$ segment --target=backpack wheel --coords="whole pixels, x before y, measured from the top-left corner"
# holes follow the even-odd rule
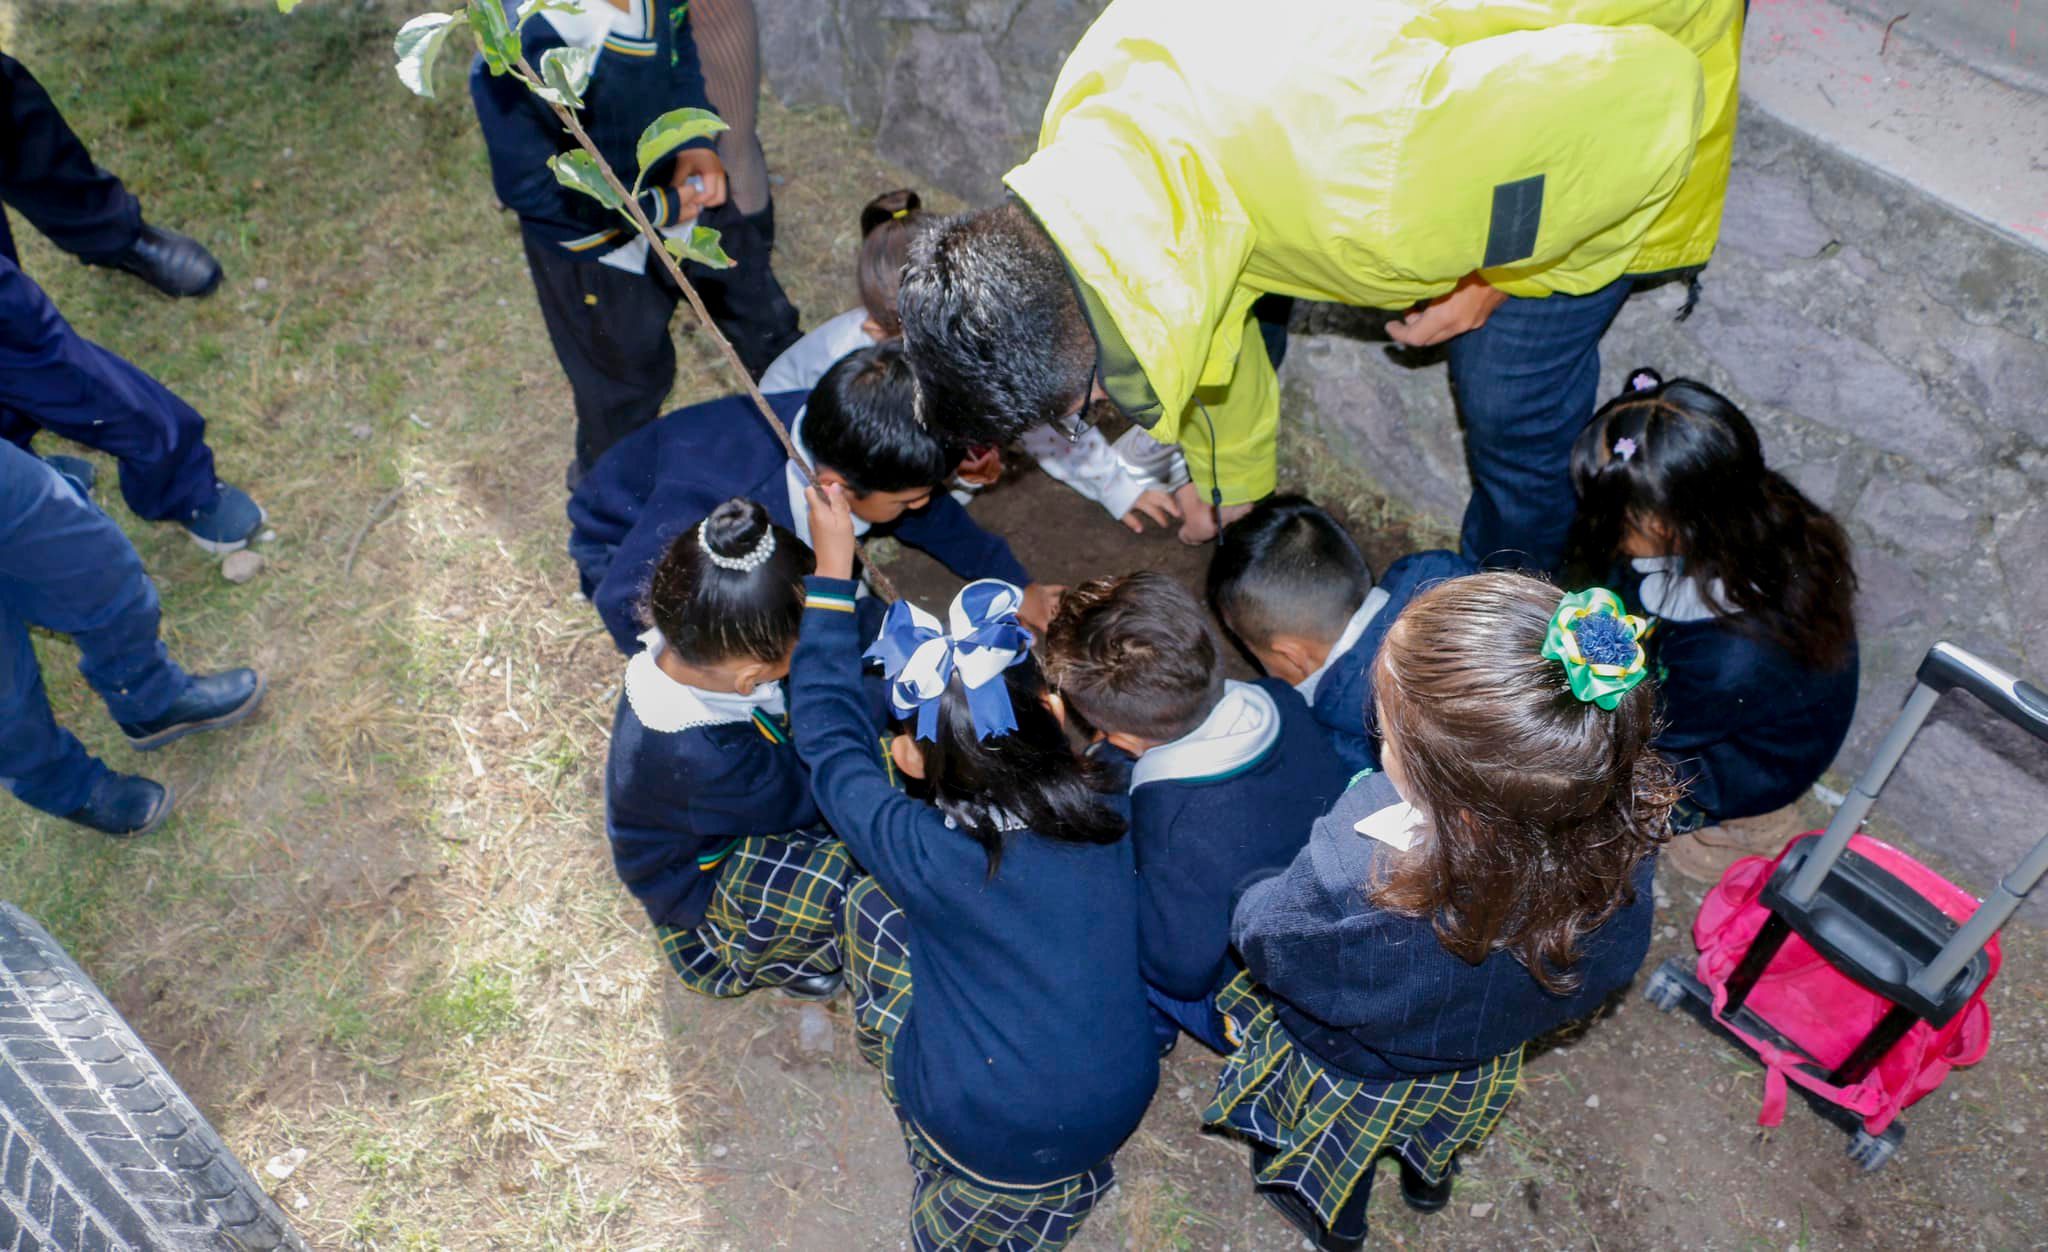
[[[1667,961],[1654,971],[1643,990],[1643,997],[1660,1011],[1669,1012],[1679,1007],[1686,999],[1686,988],[1680,975],[1671,968],[1672,962]]]
[[[1872,1135],[1860,1128],[1855,1132],[1848,1149],[1849,1156],[1866,1172],[1875,1171],[1887,1163],[1895,1153],[1904,1135],[1904,1127],[1895,1122],[1881,1135]]]

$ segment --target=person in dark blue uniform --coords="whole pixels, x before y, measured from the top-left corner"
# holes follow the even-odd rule
[[[674,380],[676,357],[669,324],[682,294],[647,244],[617,212],[559,183],[547,161],[578,146],[546,104],[513,75],[491,75],[480,57],[471,72],[470,89],[485,141],[498,200],[521,219],[525,252],[550,340],[574,391],[578,427],[568,477],[571,488],[615,442],[656,418]],[[597,51],[579,120],[607,162],[629,184],[637,172],[636,141],[650,122],[675,108],[711,108],[686,0],[574,0],[542,9],[521,28],[524,55],[535,67],[552,48],[579,47]],[[692,141],[645,172],[639,206],[658,230],[687,233],[694,224],[718,230],[735,266],[720,271],[689,263],[684,271],[745,366],[756,377],[801,336],[797,312],[772,272],[773,216],[769,207],[747,216],[728,195],[726,171],[711,138]],[[509,14],[517,14],[517,0],[501,0]]]
[[[54,722],[29,633],[32,625],[69,635],[81,653],[80,668],[132,746],[151,751],[192,733],[233,724],[253,713],[264,692],[263,680],[249,668],[207,676],[190,675],[169,658],[158,633],[159,606],[156,592],[127,536],[72,482],[38,458],[0,441],[0,778],[16,797],[31,806],[110,835],[135,836],[154,830],[172,809],[172,791],[148,779],[115,773]]]
[[[89,264],[119,269],[135,275],[168,296],[200,297],[213,292],[223,276],[219,263],[202,245],[187,236],[144,221],[139,203],[118,177],[97,165],[38,80],[16,59],[0,53],[0,163],[0,202],[20,213],[55,245]],[[0,214],[0,254],[11,260],[18,259],[4,214]]]
[[[569,500],[570,548],[582,585],[622,652],[632,654],[641,628],[636,612],[651,572],[670,542],[730,496],[742,496],[763,506],[774,523],[810,543],[809,513],[802,475],[747,397],[730,397],[678,410],[620,442],[578,486]],[[850,491],[857,532],[887,534],[934,557],[963,579],[994,578],[1027,586],[1026,621],[1042,625],[1049,618],[1056,589],[1033,583],[1004,540],[980,527],[942,487],[959,461],[917,418],[915,382],[899,345],[891,343],[858,350],[842,358],[808,396],[792,392],[767,398],[823,481],[841,483]]]
[[[1105,738],[1097,751],[1123,757],[1128,766],[1132,835],[1139,878],[1139,952],[1161,1053],[1171,1050],[1183,1029],[1216,1052],[1228,1051],[1212,999],[1241,968],[1229,948],[1232,897],[1248,880],[1278,871],[1301,850],[1312,826],[1342,794],[1350,775],[1300,695],[1275,678],[1253,683],[1224,680],[1217,641],[1196,597],[1166,574],[1145,572],[1088,581],[1066,593],[1045,640],[1047,676],[1073,713]]]
[[[1208,571],[1208,596],[1219,619],[1269,675],[1290,684],[1310,704],[1347,766],[1354,771],[1378,766],[1378,751],[1372,735],[1371,664],[1388,629],[1416,594],[1442,581],[1478,572],[1480,564],[1452,551],[1428,550],[1394,560],[1376,585],[1369,565],[1346,530],[1323,510],[1301,496],[1276,494],[1225,529]]]
[[[897,792],[875,754],[860,680],[851,518],[842,490],[813,494],[812,531],[819,573],[811,578],[790,685],[794,728],[820,810],[870,875],[847,891],[844,939],[858,1045],[882,1071],[885,1093],[899,1116],[912,1166],[911,1245],[918,1252],[971,1249],[1034,1252],[1064,1247],[1113,1179],[1112,1157],[1141,1121],[1159,1072],[1138,964],[1135,873],[1124,822],[1074,753],[1015,614],[1022,591],[993,579],[971,583],[953,600],[945,625],[899,600],[868,654],[880,659],[905,730],[891,745],[896,764],[931,795],[930,803]]]
[[[1714,882],[1742,854],[1774,854],[1806,825],[1790,808],[1825,773],[1847,736],[1857,700],[1859,661],[1854,612],[1856,581],[1848,538],[1838,523],[1781,475],[1767,468],[1755,427],[1731,401],[1703,384],[1638,370],[1623,395],[1602,408],[1574,445],[1573,474],[1581,505],[1571,538],[1572,561],[1584,577],[1604,571],[1631,610],[1657,621],[1650,645],[1661,674],[1663,725],[1657,747],[1674,762],[1687,793],[1673,819],[1682,836],[1669,849],[1670,863],[1688,876]]]

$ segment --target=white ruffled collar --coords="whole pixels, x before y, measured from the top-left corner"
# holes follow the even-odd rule
[[[1333,664],[1349,652],[1357,643],[1371,623],[1390,601],[1390,596],[1383,587],[1375,586],[1370,591],[1360,606],[1349,619],[1343,631],[1330,648],[1322,665],[1293,686],[1313,706],[1321,683]]]
[[[1646,613],[1663,620],[1678,623],[1701,621],[1730,614],[1736,610],[1728,607],[1723,584],[1717,579],[1703,587],[1696,578],[1685,575],[1683,557],[1673,556],[1632,558],[1632,568],[1643,575],[1638,596]]]
[[[677,681],[660,668],[657,660],[666,643],[659,630],[651,628],[639,636],[645,647],[628,662],[624,684],[626,695],[636,717],[648,730],[672,734],[703,726],[750,722],[757,711],[780,717],[786,709],[782,682],[763,683],[748,695],[707,690]]]
[[[1228,774],[1258,760],[1277,741],[1281,729],[1277,704],[1268,692],[1251,683],[1229,680],[1216,706],[1200,725],[1183,737],[1151,749],[1136,760],[1130,780],[1130,789],[1155,781],[1211,779]]]
[[[1377,810],[1354,824],[1354,831],[1404,852],[1409,850],[1427,827],[1427,820],[1423,813],[1407,802],[1403,800]]]

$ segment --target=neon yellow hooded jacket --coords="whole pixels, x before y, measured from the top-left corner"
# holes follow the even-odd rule
[[[1396,310],[1443,294],[1473,271],[1510,295],[1587,294],[1618,278],[1704,265],[1717,238],[1733,143],[1742,0],[1259,0],[1114,0],[1069,55],[1044,116],[1038,152],[1005,180],[1064,252],[1101,346],[1104,385],[1121,408],[1162,440],[1182,444],[1199,485],[1217,481],[1228,504],[1255,499],[1273,489],[1279,389],[1248,313],[1263,292]]]

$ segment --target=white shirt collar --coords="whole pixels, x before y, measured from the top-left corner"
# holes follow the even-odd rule
[[[628,662],[624,685],[626,695],[636,717],[652,732],[675,733],[701,726],[750,722],[756,710],[777,717],[786,711],[782,682],[760,684],[750,695],[712,691],[679,682],[660,668],[657,660],[666,643],[658,629],[650,628],[639,637],[645,647]]]
[[[1375,617],[1390,602],[1390,597],[1383,587],[1375,586],[1370,591],[1360,606],[1351,617],[1337,640],[1331,647],[1322,665],[1294,686],[1307,702],[1314,704],[1320,685],[1331,666],[1356,644]]]
[[[1150,782],[1166,780],[1199,780],[1227,774],[1259,759],[1276,742],[1281,729],[1277,705],[1269,693],[1253,684],[1229,679],[1216,706],[1200,725],[1183,737],[1151,749],[1138,758],[1130,780],[1131,790]]]
[[[1707,620],[1734,611],[1720,606],[1728,605],[1723,586],[1718,578],[1704,588],[1696,578],[1684,575],[1684,559],[1679,556],[1633,558],[1632,567],[1643,576],[1639,594],[1645,612],[1657,618],[1676,623]]]
[[[1407,851],[1427,827],[1427,821],[1422,812],[1404,800],[1375,811],[1354,824],[1355,831],[1403,852]]]
[[[809,505],[806,493],[807,482],[803,472],[793,460],[786,464],[786,484],[794,532],[807,546],[811,546],[809,518]],[[806,461],[816,468],[816,458],[803,438],[802,427],[807,409],[806,405],[793,416],[789,429],[790,439]],[[865,536],[872,524],[855,515],[852,528],[856,537]]]

